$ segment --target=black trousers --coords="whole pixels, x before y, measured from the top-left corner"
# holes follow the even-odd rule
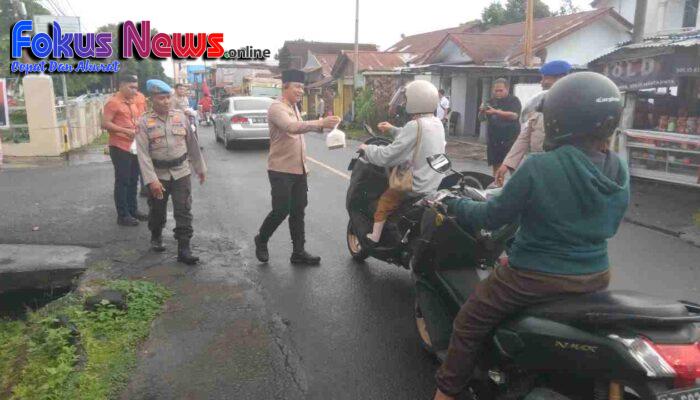
[[[113,146],[109,146],[110,157],[115,170],[114,199],[118,217],[135,216],[137,209],[137,188],[139,172],[138,160],[136,155]]]
[[[585,275],[557,275],[517,269],[510,266],[498,266],[488,278],[477,285],[475,290],[458,312],[453,324],[453,330],[445,360],[436,374],[437,385],[443,393],[454,396],[460,393],[468,383],[476,363],[479,351],[493,329],[509,316],[526,307],[560,298],[566,295],[584,294],[605,289],[609,285],[610,275],[608,271]]]
[[[175,223],[174,234],[175,239],[179,241],[186,241],[190,239],[193,234],[191,206],[192,202],[191,189],[191,174],[176,180],[160,181],[165,189],[162,199],[157,199],[152,196],[148,197],[149,211],[149,220],[148,224],[151,232],[160,233],[166,223],[168,198],[172,196]]]
[[[285,219],[289,216],[289,228],[294,250],[295,252],[304,251],[305,235],[305,226],[304,222],[305,210],[308,203],[307,195],[308,189],[307,182],[307,178],[305,174],[291,174],[273,171],[268,171],[269,178],[271,186],[272,210],[267,216],[259,230],[260,238],[263,242],[267,242],[274,232]]]

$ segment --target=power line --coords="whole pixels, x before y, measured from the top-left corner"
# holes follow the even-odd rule
[[[66,5],[67,5],[71,12],[72,12],[73,16],[77,16],[77,13],[76,13],[74,8],[73,8],[71,3],[70,0],[63,0]]]

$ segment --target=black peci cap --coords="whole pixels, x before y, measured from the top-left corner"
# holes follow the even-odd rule
[[[282,82],[285,83],[296,82],[301,83],[305,83],[305,74],[303,71],[292,69],[288,70],[282,71]]]

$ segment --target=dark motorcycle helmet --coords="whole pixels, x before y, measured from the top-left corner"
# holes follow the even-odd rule
[[[623,106],[621,93],[615,84],[608,78],[603,75],[592,72],[579,72],[565,77],[557,81],[547,92],[541,107],[544,119],[545,137],[544,150],[552,150],[560,146],[577,142],[583,138],[600,139],[608,138],[618,126]]]

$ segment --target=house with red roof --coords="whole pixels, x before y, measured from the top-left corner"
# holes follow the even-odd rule
[[[490,98],[491,82],[501,76],[510,80],[513,92],[525,103],[533,93],[539,78],[538,65],[551,60],[560,59],[584,69],[588,63],[631,37],[632,24],[619,15],[614,9],[607,7],[565,15],[538,19],[534,21],[533,43],[534,67],[525,67],[524,62],[524,44],[525,24],[521,22],[499,26],[480,32],[447,32],[440,43],[421,58],[422,64],[406,68],[402,72],[416,74],[423,79],[428,79],[445,90],[450,99],[456,128],[453,133],[459,136],[484,136],[486,127],[477,118],[479,105]],[[518,84],[529,85],[527,95],[518,93]]]

